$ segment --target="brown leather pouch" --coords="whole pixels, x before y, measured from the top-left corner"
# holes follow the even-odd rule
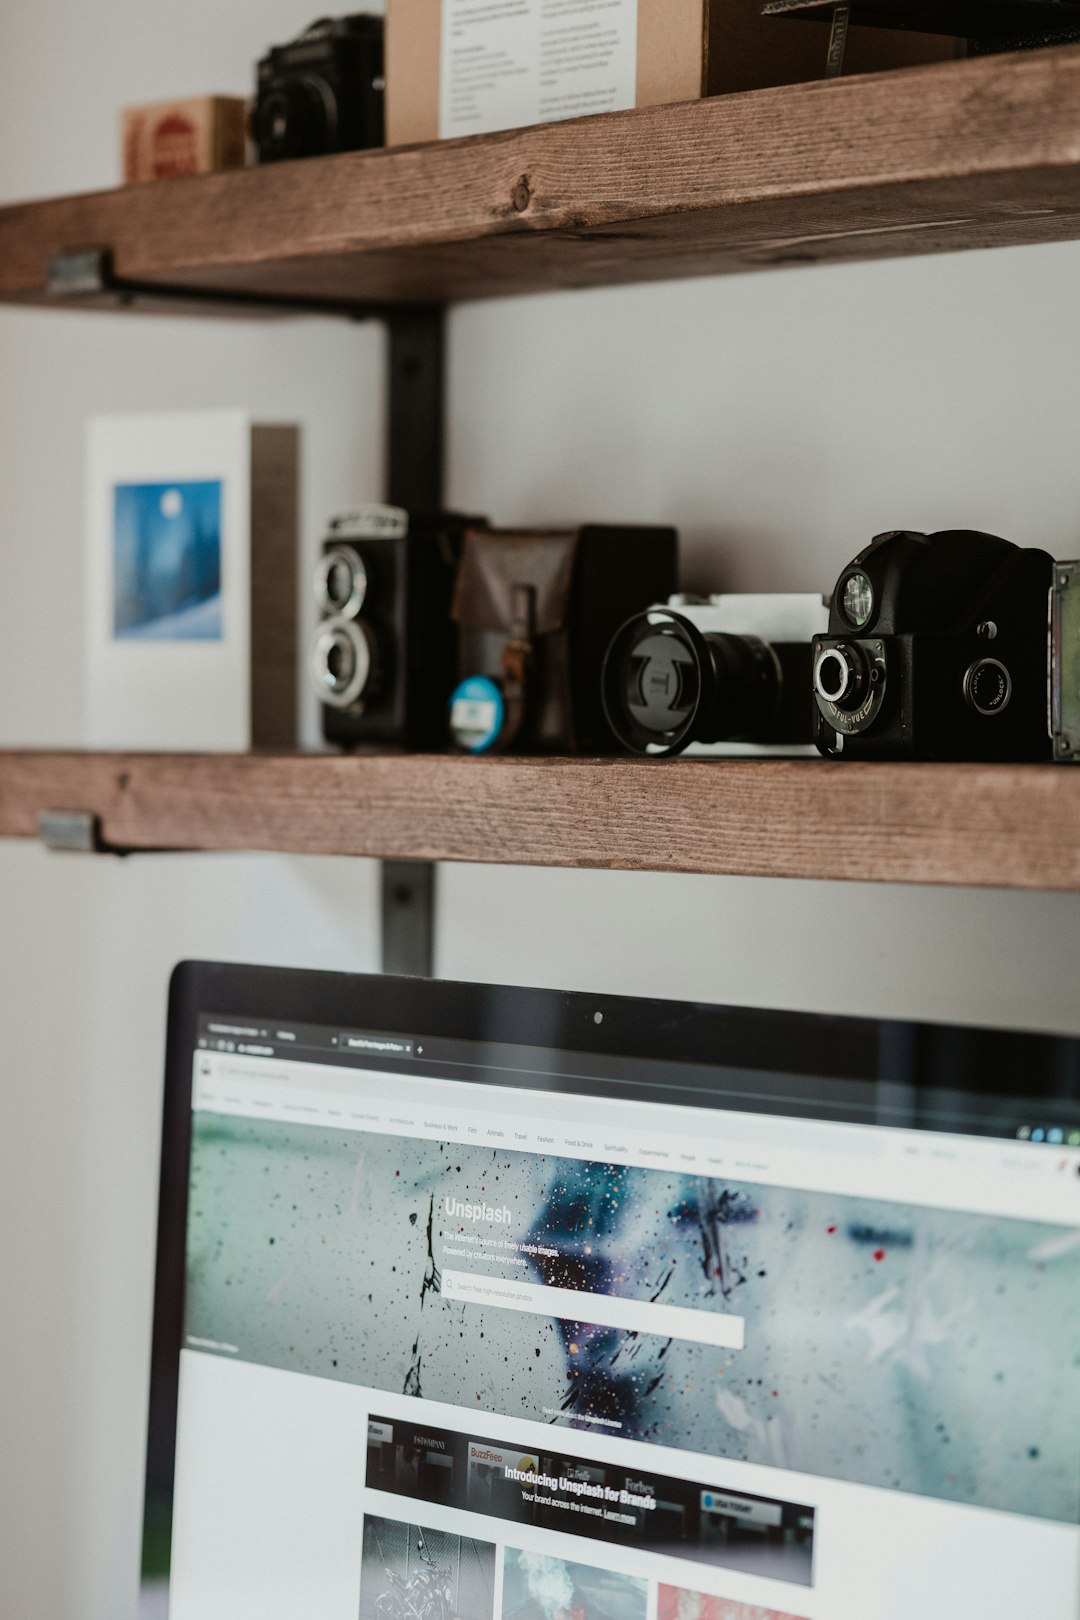
[[[498,750],[578,751],[613,747],[600,702],[600,667],[610,637],[627,616],[665,598],[675,587],[677,537],[673,529],[587,525],[568,530],[471,530],[466,537],[452,602],[452,615],[459,627],[459,677],[485,676],[499,687],[503,704],[501,728],[490,746]]]

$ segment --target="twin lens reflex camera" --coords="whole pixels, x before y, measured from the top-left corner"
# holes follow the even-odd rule
[[[327,740],[347,747],[365,743],[423,748],[440,746],[446,742],[448,697],[455,680],[457,632],[449,607],[465,530],[483,526],[484,520],[450,513],[417,514],[398,507],[371,504],[333,520],[314,573],[314,593],[321,616],[311,651],[310,674],[323,708],[323,732]]]

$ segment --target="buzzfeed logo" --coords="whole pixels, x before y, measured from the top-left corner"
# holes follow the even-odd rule
[[[485,1203],[466,1203],[446,1195],[444,1199],[445,1212],[448,1217],[468,1220],[502,1224],[509,1224],[511,1220],[511,1213],[507,1207],[497,1208]]]

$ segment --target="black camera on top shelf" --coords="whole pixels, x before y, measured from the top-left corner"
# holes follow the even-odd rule
[[[975,531],[959,530],[928,534],[896,530],[880,535],[842,572],[833,596],[828,634],[814,637],[813,684],[817,710],[817,744],[823,753],[854,758],[950,760],[1074,760],[1080,757],[1080,563],[1056,564],[1046,552]]]
[[[814,752],[815,718],[810,688],[812,638],[829,627],[828,601],[818,594],[721,594],[704,598],[677,596],[628,620],[616,634],[607,651],[602,674],[603,706],[614,734],[629,751],[649,756]]]
[[[361,14],[315,22],[291,44],[272,48],[258,64],[256,94],[250,127],[260,163],[382,146],[384,138],[384,26],[382,17]]]
[[[368,505],[333,520],[313,577],[315,594],[321,617],[311,651],[311,677],[323,707],[323,732],[327,740],[345,746],[366,743],[422,748],[443,746],[447,739],[447,706],[456,675],[457,630],[450,616],[451,595],[465,531],[484,527],[485,520],[446,513],[424,516],[390,506]]]

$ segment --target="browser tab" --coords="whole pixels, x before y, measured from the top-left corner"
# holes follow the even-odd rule
[[[340,1050],[386,1057],[411,1057],[414,1052],[414,1043],[410,1040],[397,1039],[393,1037],[358,1034],[347,1032],[337,1034],[334,1042]]]

